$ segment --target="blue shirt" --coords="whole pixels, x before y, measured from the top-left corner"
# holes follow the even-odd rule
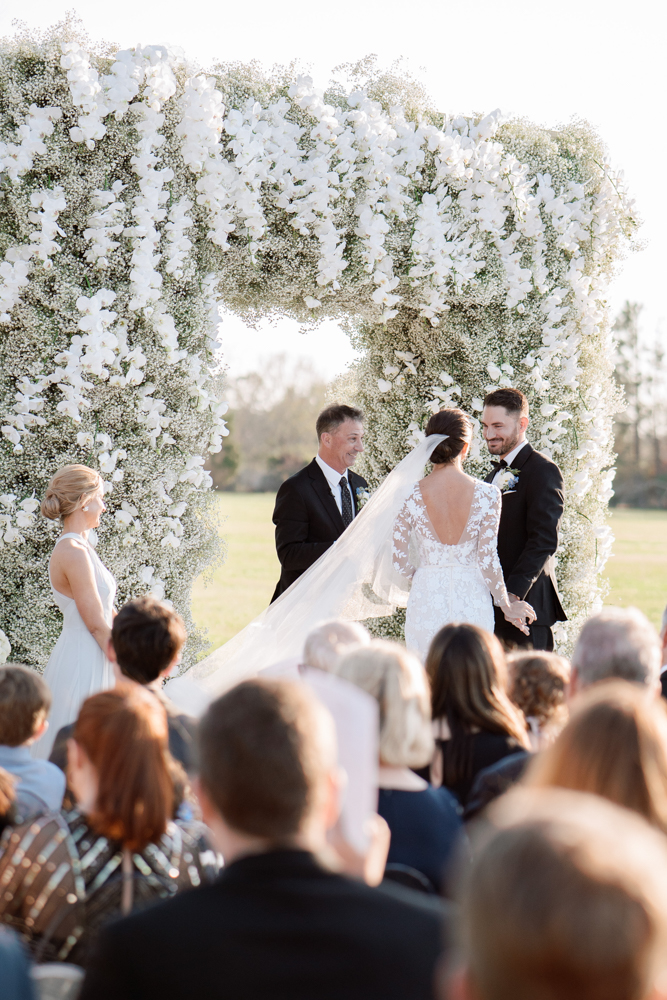
[[[66,782],[65,774],[55,765],[47,761],[33,759],[29,747],[0,745],[0,766],[17,779],[16,792],[16,803],[18,811],[24,820],[49,811],[60,811],[62,804]]]
[[[379,788],[378,813],[386,820],[391,832],[391,841],[387,862],[406,865],[415,869],[427,877],[438,892],[442,889],[446,869],[462,829],[462,822],[459,809],[455,799],[447,789],[429,786],[421,791],[411,791]]]

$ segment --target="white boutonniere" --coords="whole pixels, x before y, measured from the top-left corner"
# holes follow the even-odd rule
[[[499,487],[501,493],[509,492],[515,489],[518,483],[520,472],[520,470],[510,468],[506,468],[501,471],[494,484]]]
[[[357,511],[362,509],[371,497],[371,493],[364,487],[357,487],[355,491]]]

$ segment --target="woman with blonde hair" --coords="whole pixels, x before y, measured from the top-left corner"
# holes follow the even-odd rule
[[[370,694],[378,703],[380,724],[379,737],[379,778],[378,811],[391,829],[391,841],[387,862],[389,870],[404,867],[420,873],[434,889],[441,889],[446,867],[461,827],[456,802],[445,788],[435,789],[411,770],[425,765],[433,754],[433,738],[431,733],[428,683],[423,667],[416,657],[397,643],[375,640],[350,652],[337,663],[335,673]]]
[[[100,474],[84,465],[68,465],[60,469],[51,480],[41,507],[43,516],[61,522],[62,532],[55,545],[49,564],[49,578],[54,600],[63,614],[63,628],[43,674],[53,696],[48,733],[34,746],[33,753],[39,757],[48,757],[58,730],[76,719],[81,704],[90,695],[113,686],[115,682],[112,664],[106,656],[114,613],[116,586],[113,576],[101,561],[89,539],[90,531],[97,528],[104,510],[103,484]]]
[[[622,680],[612,680],[594,686],[576,699],[569,721],[554,743],[534,758],[524,779],[525,784],[535,787],[557,787],[593,793],[640,814],[667,834],[667,708],[662,700],[649,691]]]
[[[37,958],[86,964],[98,929],[111,919],[208,880],[212,876],[200,857],[201,823],[184,826],[171,820],[174,804],[174,764],[168,752],[168,728],[165,710],[150,691],[133,684],[96,694],[83,703],[69,746],[68,778],[77,807],[61,814],[48,813],[24,825],[7,828],[0,842],[0,884],[4,887],[0,905],[0,922],[11,925],[21,933]]]
[[[502,647],[494,635],[472,624],[449,624],[440,630],[432,641],[426,660],[426,669],[431,685],[431,704],[436,750],[430,769],[430,779],[434,785],[443,784],[453,792],[464,806],[478,772],[507,756],[530,748],[526,723],[522,713],[510,700],[507,692],[508,682],[507,669]]]

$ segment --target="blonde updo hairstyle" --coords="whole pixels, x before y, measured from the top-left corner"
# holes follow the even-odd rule
[[[380,715],[379,745],[381,762],[386,765],[401,767],[424,767],[433,756],[434,746],[431,724],[429,686],[425,671],[418,659],[400,644],[381,640],[374,640],[369,644],[361,646],[345,655],[335,666],[334,673],[370,694],[378,703]]]
[[[41,505],[41,513],[50,520],[63,519],[86,505],[102,487],[102,479],[98,472],[84,465],[75,464],[65,466],[58,470],[49,483],[45,497]]]
[[[425,428],[425,435],[442,434],[448,437],[434,449],[430,460],[432,464],[448,464],[452,462],[459,456],[466,444],[471,442],[473,434],[472,424],[468,416],[461,410],[457,408],[445,408],[432,415]]]

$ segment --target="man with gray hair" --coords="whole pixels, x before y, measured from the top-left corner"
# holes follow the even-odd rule
[[[590,618],[584,625],[577,640],[571,661],[572,671],[569,693],[573,694],[600,681],[617,678],[644,685],[651,689],[658,689],[661,660],[661,644],[656,631],[643,613],[634,607],[624,608],[606,607],[598,614]]]
[[[341,658],[358,647],[368,645],[371,640],[370,634],[364,626],[357,622],[334,620],[324,622],[311,631],[306,639],[303,655],[303,665],[318,668],[329,673],[334,672],[337,665]]]

